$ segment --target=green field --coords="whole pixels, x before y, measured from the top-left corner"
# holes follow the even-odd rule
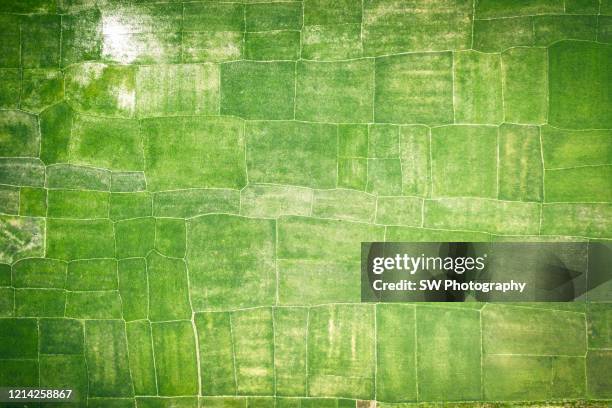
[[[361,241],[554,241],[612,240],[612,2],[608,0],[226,0],[0,0],[0,387],[70,388],[77,394],[73,403],[40,405],[103,408],[365,408],[553,406],[604,407],[612,403],[612,285],[603,285],[576,303],[403,303],[361,303]],[[2,407],[40,406],[0,402]]]

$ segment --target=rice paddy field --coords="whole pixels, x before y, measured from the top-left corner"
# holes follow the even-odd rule
[[[612,405],[612,285],[605,284],[573,303],[361,303],[360,242],[469,241],[603,241],[612,239],[612,2],[605,0],[320,0],[286,1],[0,0],[0,388],[72,389],[75,398],[65,403],[0,402],[1,407],[223,408],[606,407]],[[584,266],[589,260],[578,255],[574,263]]]

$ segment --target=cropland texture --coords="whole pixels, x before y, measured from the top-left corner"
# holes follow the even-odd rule
[[[360,242],[376,241],[547,241],[612,239],[612,6],[611,0],[320,0],[288,1],[0,0],[0,387],[71,388],[77,396],[69,406],[96,408],[370,408],[532,406],[609,406],[612,400],[612,307],[609,283],[577,303],[463,304],[380,304],[360,302]],[[576,254],[575,265],[587,264],[586,255]]]

